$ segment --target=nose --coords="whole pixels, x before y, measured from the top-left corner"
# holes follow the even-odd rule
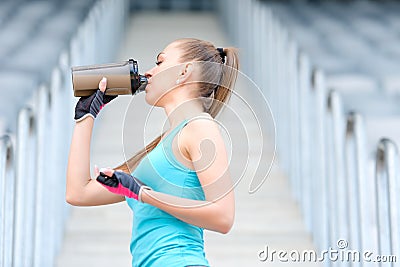
[[[153,72],[154,68],[151,69],[145,72],[145,74],[144,74],[147,79],[151,78],[153,76]]]

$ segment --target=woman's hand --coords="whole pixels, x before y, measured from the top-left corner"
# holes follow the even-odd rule
[[[90,115],[94,120],[102,108],[108,103],[112,100],[118,96],[109,96],[104,93],[106,91],[107,81],[104,76],[99,83],[99,89],[91,95],[85,97],[81,97],[77,103],[75,109],[75,115],[74,119],[78,122],[81,121]]]
[[[142,202],[141,198],[142,192],[145,189],[151,190],[151,188],[145,185],[137,178],[118,170],[116,171],[110,168],[103,168],[99,170],[97,166],[95,166],[95,175],[97,176],[96,180],[103,186],[112,193],[128,197],[129,198],[133,198],[141,202]]]
[[[98,177],[100,175],[100,171],[101,172],[107,175],[108,176],[112,176],[114,172],[114,169],[110,168],[112,167],[103,168],[99,169],[97,165],[95,165],[94,170],[95,177]]]

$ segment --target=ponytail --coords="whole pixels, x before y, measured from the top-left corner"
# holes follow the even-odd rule
[[[138,152],[132,157],[125,162],[118,166],[113,169],[115,170],[120,170],[128,174],[131,174],[134,169],[135,169],[137,165],[145,155],[151,151],[157,146],[165,132],[159,136],[149,143],[146,147],[142,149]]]
[[[230,47],[222,49],[226,56],[225,63],[222,70],[220,82],[215,90],[213,100],[211,106],[207,112],[214,118],[216,117],[224,106],[224,105],[230,98],[232,93],[233,87],[235,83],[237,78],[239,65],[238,62],[238,53],[236,48]]]

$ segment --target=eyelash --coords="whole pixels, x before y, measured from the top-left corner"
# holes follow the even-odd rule
[[[157,66],[161,64],[163,62],[161,61],[156,61],[156,63],[155,63]]]

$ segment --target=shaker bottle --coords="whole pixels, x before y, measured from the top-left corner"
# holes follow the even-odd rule
[[[147,83],[147,78],[144,76],[139,74],[137,61],[130,59],[130,60],[119,63],[100,64],[96,65],[81,66],[71,67],[74,96],[79,97],[84,96],[88,96],[94,93],[98,88],[99,81],[105,76],[107,79],[107,87],[105,93],[107,95],[133,95],[145,90]]]

